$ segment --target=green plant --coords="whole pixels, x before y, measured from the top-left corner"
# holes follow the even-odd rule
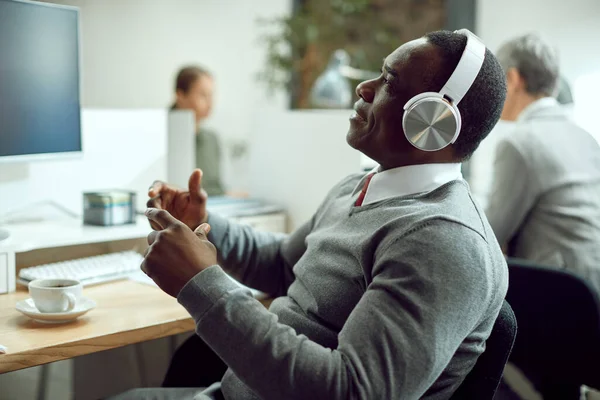
[[[268,90],[285,89],[291,93],[297,108],[309,108],[308,95],[314,81],[324,69],[332,53],[337,49],[344,49],[349,53],[354,67],[367,70],[378,71],[381,67],[381,60],[404,42],[432,30],[440,29],[443,25],[445,15],[444,6],[445,0],[305,0],[300,2],[296,12],[287,17],[257,21],[266,31],[261,39],[267,50],[266,65],[259,75],[259,79],[264,82]]]

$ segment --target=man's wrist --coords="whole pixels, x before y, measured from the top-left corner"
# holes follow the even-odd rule
[[[239,284],[234,281],[227,276],[220,266],[215,264],[201,271],[185,284],[178,294],[177,297],[178,302],[185,307],[192,317],[198,322],[211,307],[216,302],[229,292],[240,288]]]
[[[187,223],[185,224],[193,231],[194,231],[201,225],[208,222],[208,212],[205,212],[203,217],[197,222],[193,222]]]

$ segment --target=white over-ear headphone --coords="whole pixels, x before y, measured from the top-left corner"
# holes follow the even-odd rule
[[[483,64],[486,48],[480,39],[467,29],[462,29],[454,32],[467,35],[467,44],[456,68],[440,92],[427,92],[416,95],[405,104],[402,122],[404,133],[409,142],[415,147],[424,151],[435,151],[440,150],[455,142],[459,135],[461,128],[461,115],[457,106],[464,97],[474,82]]]

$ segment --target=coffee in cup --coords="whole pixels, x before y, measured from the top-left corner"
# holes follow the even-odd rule
[[[70,311],[74,309],[81,296],[82,290],[82,285],[78,280],[62,279],[38,279],[29,283],[29,293],[37,309],[43,313],[58,313]]]

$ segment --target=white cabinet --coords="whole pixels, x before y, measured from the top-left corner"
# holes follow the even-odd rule
[[[0,293],[7,293],[9,288],[9,278],[8,257],[8,253],[0,253]]]

